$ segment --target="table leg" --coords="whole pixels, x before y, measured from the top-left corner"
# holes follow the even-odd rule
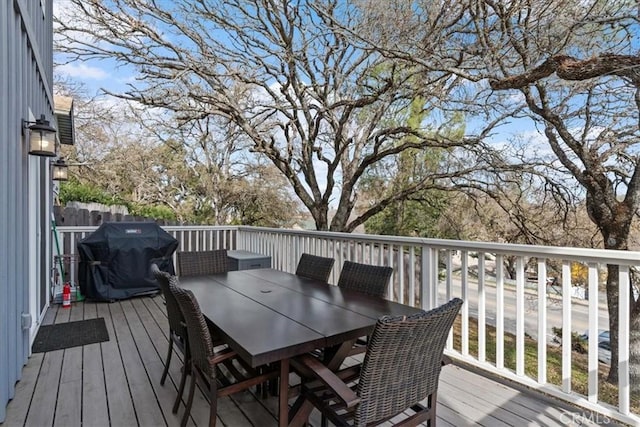
[[[300,427],[306,424],[309,416],[314,408],[313,404],[301,395],[296,401],[292,410],[292,416],[288,427]],[[334,371],[338,370],[349,353],[356,341],[355,339],[344,342],[340,346],[333,348],[330,355],[328,355],[328,360],[324,361],[328,368]],[[279,422],[283,422],[281,418]]]
[[[350,340],[343,343],[338,347],[333,349],[327,360],[323,361],[331,371],[337,371],[340,367],[344,361],[349,355],[351,349],[357,340]]]
[[[288,400],[289,378],[289,359],[285,359],[280,361],[280,368],[279,391],[279,427],[286,427],[288,424]]]

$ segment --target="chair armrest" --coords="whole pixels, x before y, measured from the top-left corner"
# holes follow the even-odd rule
[[[360,397],[352,390],[332,371],[316,358],[310,355],[306,354],[291,360],[292,366],[305,376],[309,374],[319,380],[333,391],[340,400],[345,404],[346,408],[351,408],[360,402]]]
[[[224,349],[219,351],[216,351],[213,356],[210,360],[209,362],[213,365],[223,362],[227,360],[236,356],[237,354],[236,352],[227,347],[227,348]]]

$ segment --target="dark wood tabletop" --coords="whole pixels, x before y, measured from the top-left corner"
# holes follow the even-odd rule
[[[204,314],[234,350],[247,362],[254,367],[299,355],[311,350],[335,345],[350,339],[359,337],[371,332],[378,318],[387,314],[412,314],[420,309],[353,292],[349,292],[327,284],[273,269],[259,269],[236,271],[209,276],[191,277],[180,277],[180,285],[194,292]]]
[[[316,349],[336,346],[354,340],[371,332],[378,318],[387,314],[407,315],[421,311],[420,309],[354,292],[345,291],[338,287],[273,269],[257,269],[236,271],[208,276],[180,277],[180,285],[194,293],[203,313],[229,346],[253,367],[280,361],[282,375],[288,376],[288,359]],[[280,404],[280,410],[286,413],[286,400]],[[282,393],[289,381],[281,381]],[[280,425],[286,425],[286,418],[280,420]]]

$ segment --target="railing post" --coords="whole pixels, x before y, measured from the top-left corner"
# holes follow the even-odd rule
[[[437,268],[437,250],[433,248],[424,246],[422,254],[422,265],[421,296],[421,309],[428,310],[435,307],[435,291],[437,288],[438,273]]]

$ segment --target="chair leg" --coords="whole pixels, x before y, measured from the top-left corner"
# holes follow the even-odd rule
[[[168,352],[166,358],[164,370],[161,378],[160,385],[164,385],[168,372],[172,356],[173,348],[173,338],[170,332],[169,343]]]
[[[192,380],[191,380],[188,398],[185,409],[185,412],[182,419],[181,427],[185,427],[187,423],[192,405],[195,389],[197,379],[196,377],[197,375],[194,371],[191,376],[192,376]]]
[[[187,359],[187,354],[184,357],[184,365],[182,370],[182,374],[176,398],[174,405],[172,409],[172,413],[177,413],[179,406],[184,390],[186,383],[187,377],[190,373],[190,360]]]
[[[436,423],[436,418],[437,396],[437,391],[433,392],[429,399],[430,414],[429,419],[427,423],[428,427],[435,427]]]
[[[209,427],[215,427],[216,423],[217,411],[217,388],[215,384],[215,379],[210,380],[209,393],[210,414],[209,423]]]

